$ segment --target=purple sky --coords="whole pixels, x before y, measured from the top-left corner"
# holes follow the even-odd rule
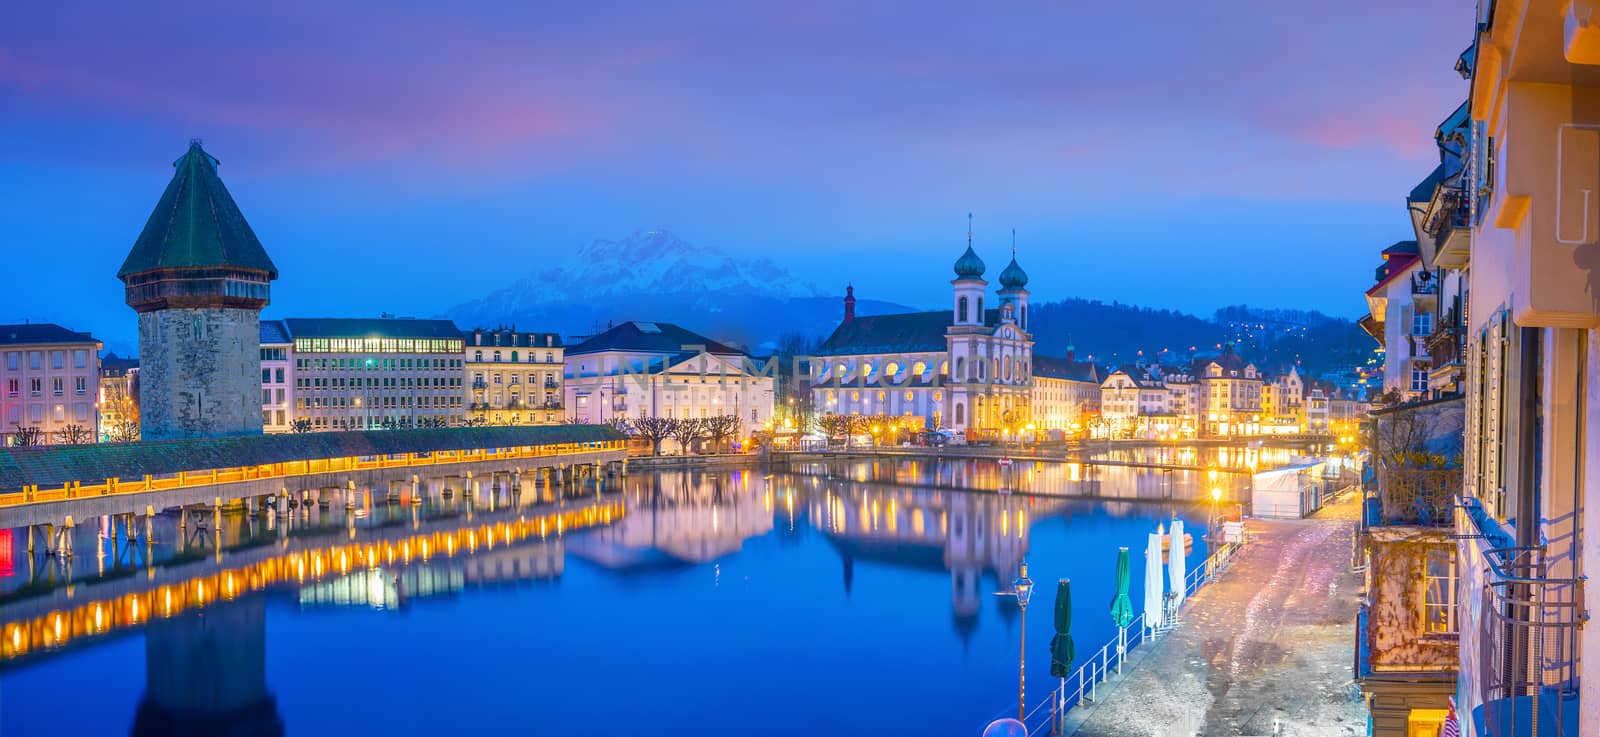
[[[783,2],[476,3],[468,12],[439,3],[250,3],[76,3],[9,3],[0,16],[0,321],[56,321],[116,339],[133,335],[133,318],[113,277],[191,137],[203,137],[250,222],[282,270],[272,309],[279,314],[433,314],[534,270],[589,240],[663,227],[694,243],[767,256],[825,288],[852,278],[861,296],[942,305],[969,211],[976,213],[980,252],[997,268],[1014,227],[1038,299],[1081,296],[1206,312],[1238,301],[1357,314],[1379,249],[1410,234],[1401,198],[1436,162],[1431,132],[1467,92],[1450,65],[1471,38],[1471,1],[1409,0],[1150,2]]]

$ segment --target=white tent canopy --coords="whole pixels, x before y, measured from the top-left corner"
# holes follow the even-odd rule
[[[1144,598],[1144,626],[1151,629],[1161,628],[1163,622],[1163,601],[1165,596],[1163,584],[1162,559],[1162,535],[1158,532],[1149,534],[1146,555]]]
[[[1185,598],[1186,592],[1186,566],[1184,536],[1184,522],[1180,519],[1175,519],[1172,523],[1170,534],[1170,542],[1169,553],[1171,586],[1174,596],[1174,606],[1181,606]]]

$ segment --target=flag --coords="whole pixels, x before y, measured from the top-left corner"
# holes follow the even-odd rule
[[[1455,708],[1455,700],[1453,696],[1448,699],[1447,715],[1441,728],[1440,737],[1460,737],[1460,729]]]

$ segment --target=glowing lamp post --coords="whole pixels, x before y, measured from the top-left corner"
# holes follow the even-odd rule
[[[1021,611],[1021,624],[1019,638],[1019,646],[1018,721],[1023,720],[1025,716],[1025,656],[1026,610],[1035,586],[1027,574],[1027,565],[1025,561],[1020,564],[1018,576],[1012,580],[1012,590],[1000,594],[1015,596]]]

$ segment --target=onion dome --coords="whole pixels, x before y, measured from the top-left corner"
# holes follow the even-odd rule
[[[954,265],[954,271],[958,278],[981,278],[986,270],[985,264],[970,245]]]
[[[1028,278],[1025,272],[1019,265],[1013,255],[1012,260],[999,276],[999,280],[1003,288],[1012,289],[1019,289],[1025,287],[1028,281]]]

